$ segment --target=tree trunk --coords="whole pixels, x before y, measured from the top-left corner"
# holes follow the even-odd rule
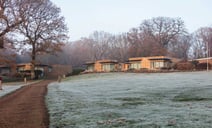
[[[4,48],[4,38],[2,37],[0,37],[0,49]]]
[[[35,60],[32,60],[31,65],[32,63],[31,70],[31,79],[34,79],[35,77]]]
[[[31,79],[34,79],[35,77],[35,62],[36,56],[35,47],[35,43],[33,43],[32,47],[33,45],[32,50],[32,58],[31,65],[32,63],[31,70]]]

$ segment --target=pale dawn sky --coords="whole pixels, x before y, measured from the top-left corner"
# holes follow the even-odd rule
[[[144,19],[150,19],[153,17],[163,16],[168,17],[181,17],[185,24],[189,32],[192,32],[196,30],[201,27],[208,26],[212,26],[212,0],[53,0],[51,1],[61,8],[61,14],[65,17],[66,23],[69,29],[70,40],[73,41],[80,39],[82,37],[87,37],[94,31],[103,31],[108,32],[114,34],[118,34],[124,32],[128,32],[132,27],[137,27],[141,24]]]

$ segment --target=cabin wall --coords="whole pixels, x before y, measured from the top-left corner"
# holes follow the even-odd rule
[[[144,69],[150,69],[150,62],[148,58],[143,58],[141,62],[141,68]]]
[[[119,64],[121,65],[121,71],[127,71],[129,68],[129,64],[127,63],[128,64],[124,63]]]
[[[94,70],[97,72],[101,72],[102,70],[102,64],[97,61],[94,66]]]
[[[131,64],[135,63],[132,61],[139,61],[140,59],[140,69],[145,69],[154,70],[159,69],[163,67],[168,67],[171,65],[169,64],[170,62],[166,60],[162,60],[166,57],[164,56],[156,56],[154,57],[148,57],[134,58],[130,58],[129,60]],[[152,59],[159,59],[157,60],[150,60]],[[159,68],[158,65],[158,64],[160,64]],[[155,65],[153,64],[157,64],[157,66]],[[157,63],[158,62],[160,63]]]
[[[204,60],[198,60],[199,63],[207,63],[207,59],[202,59]],[[208,63],[212,64],[212,59],[208,59]]]

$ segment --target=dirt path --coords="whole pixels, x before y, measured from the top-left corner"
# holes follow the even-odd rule
[[[38,83],[22,87],[23,88],[19,89],[13,93],[10,94],[1,98],[0,99],[0,128],[48,128],[49,120],[48,113],[45,104],[45,95],[47,91],[47,84],[53,81],[47,81],[47,80]]]

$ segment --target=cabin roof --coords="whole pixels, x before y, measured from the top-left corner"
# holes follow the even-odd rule
[[[205,58],[193,59],[196,60],[203,60],[212,59],[212,57],[207,57],[209,58]]]
[[[43,64],[38,63],[34,65],[37,66],[44,67],[48,67],[52,68],[52,66],[44,64]],[[23,67],[21,66],[31,65],[31,63],[21,63],[16,65],[18,66],[16,67]]]
[[[103,63],[118,63],[118,61],[116,60],[100,60],[96,62]]]
[[[151,57],[146,57],[150,60],[171,60],[169,57],[165,56],[155,56]]]
[[[150,57],[139,57],[129,58],[129,61],[142,61],[142,59],[143,59],[146,58],[144,59],[155,60],[171,60],[169,57],[165,56],[152,56]]]
[[[134,58],[129,58],[129,61],[142,61],[143,57],[136,57]]]
[[[84,64],[87,65],[91,65],[97,63],[95,62],[100,63],[118,63],[118,61],[116,60],[98,60],[96,61],[89,61]]]
[[[86,62],[85,65],[91,65],[95,63],[96,62],[90,61],[88,62]]]

